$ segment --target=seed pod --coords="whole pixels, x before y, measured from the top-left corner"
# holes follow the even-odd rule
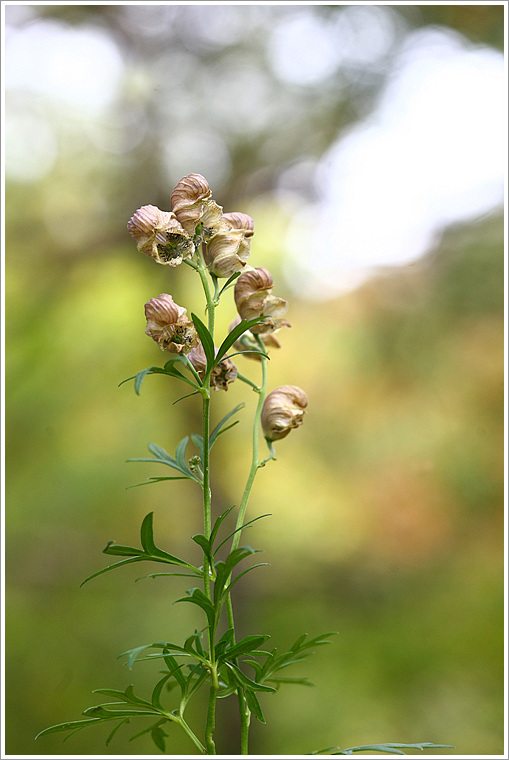
[[[194,245],[190,237],[178,221],[173,212],[165,212],[152,205],[146,205],[137,210],[128,223],[127,227],[129,232],[136,241],[138,250],[153,258],[157,263],[165,265],[176,266],[182,263],[183,259],[192,256],[194,252]]]
[[[250,328],[253,334],[263,334],[272,332],[285,326],[290,326],[286,320],[281,319],[288,309],[288,302],[284,299],[270,295],[273,287],[273,279],[269,271],[264,268],[256,268],[243,272],[238,278],[235,286],[234,295],[238,313],[244,319],[249,320],[257,317],[265,318],[264,323]]]
[[[172,210],[175,214],[178,220],[190,237],[194,236],[196,228],[200,222],[203,226],[202,238],[206,239],[227,226],[222,220],[222,209],[211,197],[211,192],[207,181],[201,174],[189,174],[182,178],[173,190],[170,200]]]
[[[308,401],[306,393],[299,386],[284,385],[276,389],[267,395],[262,409],[261,418],[262,427],[265,438],[269,441],[279,440],[287,436],[292,429],[299,427],[302,423]]]
[[[162,294],[150,300],[145,305],[145,313],[147,321],[146,333],[156,341],[161,349],[172,353],[187,354],[198,344],[199,338],[193,323],[187,319],[187,310],[174,302],[172,296],[167,294]]]
[[[237,376],[237,369],[234,363],[228,358],[221,361],[212,371],[210,378],[211,387],[215,390],[227,390],[229,384],[235,380]],[[201,342],[190,351],[188,358],[202,380],[204,379],[207,363],[206,356]]]

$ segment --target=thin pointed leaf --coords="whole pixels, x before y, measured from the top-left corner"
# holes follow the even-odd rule
[[[196,390],[192,392],[184,395],[180,397],[173,402],[172,401],[172,405],[174,405],[185,399],[193,396],[199,394],[199,390]]]
[[[214,365],[215,366],[220,362],[228,350],[238,338],[239,338],[248,330],[255,325],[264,323],[264,319],[257,318],[250,320],[242,320],[229,334],[225,339],[219,348],[216,355]]]
[[[123,720],[119,721],[119,723],[114,728],[109,735],[106,740],[105,744],[107,745],[108,747],[115,735],[122,725],[130,723],[130,719],[128,718],[124,718]]]
[[[264,724],[266,723],[261,706],[255,692],[246,689],[245,694],[247,705],[252,714],[262,723]]]
[[[171,676],[171,673],[166,673],[160,681],[158,681],[153,690],[151,698],[151,702],[153,707],[164,712],[165,708],[160,701],[161,692],[164,686]]]
[[[191,317],[203,347],[205,355],[207,359],[207,373],[211,370],[214,364],[215,351],[214,346],[213,339],[209,331],[203,322],[192,312]]]
[[[211,565],[213,561],[210,544],[210,540],[206,538],[203,534],[198,534],[193,536],[192,535],[192,540],[199,545],[202,549],[208,560]]]
[[[229,277],[221,289],[218,294],[218,298],[220,298],[224,291],[232,285],[239,276],[240,276],[241,272],[239,271],[240,272],[236,272]]]
[[[97,693],[107,696],[114,697],[130,704],[141,705],[148,707],[152,707],[151,703],[136,696],[133,691],[133,686],[131,683],[124,692],[114,689],[97,689],[92,692]]]
[[[212,548],[220,527],[226,518],[235,507],[235,505],[231,506],[217,518],[212,529],[210,537],[210,545]]]
[[[36,741],[40,736],[49,734],[71,730],[79,730],[93,724],[97,724],[103,722],[103,720],[99,718],[91,718],[87,719],[77,720],[54,725],[44,729],[35,736]]]
[[[186,680],[182,672],[183,664],[179,665],[176,659],[170,654],[168,649],[164,648],[162,653],[166,666],[167,666],[171,676],[175,678],[179,685],[183,694],[186,686]]]
[[[243,402],[238,405],[226,415],[220,421],[215,427],[210,435],[209,440],[209,449],[211,449],[221,429],[228,420],[241,409],[245,407],[245,403]]]
[[[167,718],[162,718],[164,719],[159,720],[154,724],[148,727],[141,730],[141,731],[134,735],[129,738],[129,741],[132,741],[152,731],[154,728],[167,722]]]
[[[225,662],[226,666],[232,673],[234,678],[240,686],[247,690],[269,692],[276,692],[275,688],[256,682],[249,678],[241,671],[239,667],[229,662]]]
[[[140,561],[141,557],[132,557],[120,561],[104,568],[103,568],[89,576],[80,584],[80,588],[86,583],[96,577],[111,570],[124,565],[134,562]]]
[[[151,737],[155,745],[161,752],[165,753],[166,749],[165,739],[167,735],[159,724],[151,730]]]
[[[154,476],[147,478],[147,480],[141,483],[131,485],[125,488],[127,490],[131,488],[143,486],[156,483],[158,482],[167,481],[177,480],[190,479],[189,476],[183,475],[179,476],[170,476],[156,477]]]
[[[228,649],[226,651],[223,658],[233,659],[243,654],[245,654],[259,648],[262,644],[271,637],[268,635],[249,635],[244,638]]]
[[[259,516],[250,520],[234,530],[221,542],[215,550],[214,553],[215,555],[219,549],[236,533],[251,525],[258,520],[270,515],[272,514],[268,513]]]
[[[176,448],[175,459],[180,469],[184,472],[189,473],[189,475],[192,475],[191,471],[190,471],[185,458],[185,453],[190,437],[191,436],[185,436],[179,443]]]
[[[177,599],[175,603],[182,602],[192,603],[200,607],[205,612],[210,627],[214,628],[216,624],[216,611],[204,593],[199,589],[194,589],[191,596],[184,597]]]

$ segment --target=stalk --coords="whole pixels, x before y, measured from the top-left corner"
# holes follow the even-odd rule
[[[240,542],[241,530],[244,520],[249,498],[257,471],[262,464],[259,460],[259,431],[261,414],[266,393],[267,381],[267,359],[261,355],[262,373],[262,381],[260,387],[253,386],[258,395],[258,400],[253,421],[252,448],[252,462],[240,506],[236,524],[236,532],[232,539],[231,551],[237,549]],[[248,744],[251,714],[246,702],[243,690],[239,687],[237,691],[239,706],[241,733],[241,755],[249,755]],[[226,598],[226,608],[228,627],[233,629],[235,642],[235,626],[231,593],[229,591]],[[257,341],[261,349],[266,350],[261,340],[258,336]]]

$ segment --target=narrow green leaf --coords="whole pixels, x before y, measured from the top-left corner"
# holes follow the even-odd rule
[[[170,463],[174,465],[176,464],[176,460],[168,454],[166,450],[160,446],[152,442],[151,442],[146,446],[152,454],[157,458]]]
[[[240,271],[235,273],[229,277],[221,289],[218,294],[218,298],[220,298],[224,291],[232,285],[239,276],[240,276],[241,272]]]
[[[130,723],[130,719],[128,718],[124,718],[123,720],[119,721],[119,722],[110,733],[105,742],[106,746],[110,746],[109,745],[117,732],[122,725]]]
[[[234,628],[229,628],[221,637],[217,643],[216,642],[215,651],[216,659],[219,660],[222,654],[228,646],[232,646],[234,639]]]
[[[199,534],[192,536],[192,540],[199,545],[202,549],[210,564],[213,564],[213,559],[210,544],[210,540],[206,538],[203,534]]]
[[[256,568],[263,566],[269,566],[269,563],[258,563],[251,566],[242,572],[237,575],[224,589],[224,593],[228,593],[235,584],[245,575]]]
[[[246,676],[240,668],[232,663],[226,662],[226,666],[232,673],[234,678],[240,686],[247,690],[267,692],[276,692],[275,688],[256,682]]]
[[[161,704],[160,700],[161,692],[164,686],[172,674],[167,672],[157,683],[154,688],[152,693],[151,700],[152,706],[158,710],[165,711],[165,707]]]
[[[189,476],[183,475],[179,476],[169,476],[155,477],[155,476],[147,478],[147,480],[141,483],[136,484],[126,487],[126,491],[131,488],[143,486],[160,482],[165,481],[181,480],[186,479],[190,479]]]
[[[235,341],[248,330],[255,325],[264,323],[264,319],[256,318],[251,320],[242,320],[228,335],[222,343],[217,352],[215,359],[214,366],[218,364]]]
[[[183,597],[176,600],[175,603],[180,602],[185,602],[192,603],[200,607],[205,612],[210,627],[215,629],[216,621],[216,611],[204,593],[199,589],[194,589],[191,596]]]
[[[245,694],[247,705],[252,714],[262,723],[264,724],[266,723],[261,706],[255,692],[246,689]]]
[[[186,394],[180,397],[174,401],[173,400],[172,405],[174,405],[185,399],[193,396],[199,394],[199,390],[195,390],[195,391]]]
[[[271,637],[268,635],[248,635],[233,646],[226,650],[224,657],[230,660],[253,650],[257,649],[266,641]]]
[[[213,339],[209,331],[203,322],[192,312],[191,318],[197,331],[204,350],[205,355],[207,359],[207,373],[211,370],[214,365],[215,350],[214,347]]]
[[[88,708],[82,713],[85,715],[97,716],[101,718],[112,719],[116,719],[124,717],[131,717],[158,714],[152,709],[137,709],[133,708],[109,709],[102,705],[92,707]]]
[[[168,649],[164,648],[162,653],[166,666],[167,666],[171,676],[175,678],[179,685],[183,694],[186,687],[186,680],[182,672],[183,664],[179,665],[176,659],[170,654]]]
[[[136,696],[133,691],[133,686],[131,683],[124,692],[114,689],[97,689],[92,692],[97,693],[107,696],[114,697],[130,704],[141,705],[148,707],[152,707],[151,703]]]
[[[120,556],[139,556],[143,553],[141,549],[129,546],[117,544],[113,541],[109,541],[106,547],[103,551],[103,553],[111,555]]]
[[[45,729],[38,733],[35,737],[36,740],[43,735],[71,730],[79,730],[93,724],[97,724],[103,722],[103,720],[99,718],[88,718],[90,719],[76,720],[54,725]]]
[[[132,741],[150,732],[155,728],[168,722],[166,718],[164,718],[159,720],[154,724],[150,726],[143,729],[139,732],[129,738],[129,741]]]
[[[132,557],[120,561],[104,568],[103,568],[89,576],[80,584],[80,588],[86,583],[92,579],[100,575],[118,567],[134,562],[140,561],[141,557]]]
[[[185,458],[185,454],[186,450],[189,440],[190,436],[185,436],[179,443],[176,448],[175,458],[178,465],[181,470],[192,475],[191,471],[190,471]]]
[[[235,505],[231,506],[217,518],[212,529],[210,537],[210,545],[212,548],[220,527],[226,518],[235,507]]]
[[[192,440],[198,450],[202,464],[204,458],[203,453],[204,451],[203,436],[198,434],[192,434],[191,437]]]
[[[268,513],[259,516],[250,520],[242,525],[238,528],[233,531],[219,544],[215,550],[214,554],[236,533],[250,526],[258,520],[268,516],[272,516]]]
[[[215,427],[210,435],[209,440],[209,449],[211,448],[218,436],[221,429],[224,425],[232,416],[245,407],[245,403],[243,402],[238,405],[226,415],[220,421]]]

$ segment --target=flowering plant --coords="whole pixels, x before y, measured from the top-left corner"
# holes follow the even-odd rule
[[[246,520],[246,510],[257,470],[276,458],[274,445],[303,423],[308,403],[306,392],[296,385],[283,385],[267,393],[267,350],[281,347],[276,334],[286,326],[287,301],[273,294],[273,278],[266,268],[248,266],[254,222],[246,213],[225,213],[212,197],[206,178],[192,173],[181,179],[171,194],[171,211],[163,211],[149,204],[137,210],[127,226],[139,249],[159,264],[173,268],[184,263],[199,275],[205,297],[207,323],[175,302],[171,294],[163,293],[145,303],[146,332],[170,358],[161,366],[151,366],[130,377],[137,395],[147,375],[162,374],[186,386],[185,398],[196,395],[202,402],[202,431],[182,438],[172,456],[157,444],[149,444],[150,457],[130,460],[157,463],[170,468],[171,475],[148,478],[149,483],[186,479],[195,483],[203,494],[203,532],[191,538],[202,550],[203,562],[199,565],[171,554],[155,544],[152,512],[142,521],[139,548],[110,541],[103,552],[118,560],[92,574],[83,582],[136,561],[169,565],[173,570],[148,576],[171,575],[190,577],[196,584],[177,602],[195,605],[203,615],[204,628],[194,631],[182,642],[163,641],[141,645],[124,653],[130,669],[136,660],[158,660],[165,669],[148,699],[136,695],[132,684],[123,691],[101,688],[95,692],[114,700],[85,709],[83,718],[48,727],[37,736],[58,732],[73,733],[89,726],[109,722],[114,726],[107,743],[121,726],[136,718],[152,719],[133,739],[149,732],[157,748],[166,753],[166,726],[177,723],[200,754],[216,754],[216,708],[219,700],[230,696],[237,699],[240,721],[239,754],[249,754],[249,730],[252,716],[265,723],[261,696],[274,692],[285,683],[306,684],[306,679],[285,676],[288,668],[312,655],[312,649],[328,642],[332,634],[299,636],[287,652],[265,646],[270,636],[255,634],[238,639],[231,590],[248,573],[266,563],[245,564],[257,552],[250,546],[241,544],[242,531],[261,517]],[[218,437],[237,424],[232,419],[244,405],[238,405],[212,427],[211,414],[212,391],[227,391],[230,383],[241,381],[258,395],[253,421],[251,466],[239,506],[234,530],[224,537],[226,519],[234,507],[213,518],[212,505],[210,451]],[[224,294],[233,287],[237,315],[218,346],[215,337],[215,312]],[[403,748],[418,749],[448,745],[392,743],[340,749],[336,746],[309,754],[347,754],[367,750],[403,754]],[[185,714],[190,701],[199,690],[208,689],[208,702],[202,730],[190,727]],[[238,355],[257,362],[261,377],[258,383],[240,373],[233,360]],[[259,454],[260,426],[268,448],[265,457]],[[196,453],[187,452],[191,442]]]

